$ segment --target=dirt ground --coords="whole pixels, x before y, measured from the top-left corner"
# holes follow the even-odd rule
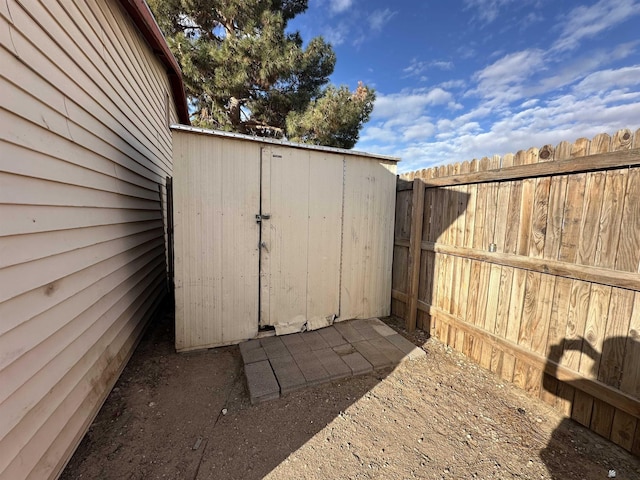
[[[173,320],[169,312],[152,325],[63,474],[62,479],[359,479],[488,479],[607,479],[613,469],[617,479],[640,480],[640,460],[569,420],[461,356],[421,332],[409,336],[393,318],[384,321],[428,352],[425,359],[405,363],[391,371],[379,372],[300,391],[254,406],[250,405],[238,347],[226,347],[188,354],[176,354],[173,347]]]

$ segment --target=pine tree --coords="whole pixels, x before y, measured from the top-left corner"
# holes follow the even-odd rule
[[[328,84],[337,59],[332,47],[320,37],[313,38],[304,48],[300,32],[286,33],[287,22],[307,9],[308,0],[148,0],[171,49],[181,66],[187,95],[194,113],[192,123],[199,126],[262,136],[284,137],[296,141],[352,149],[358,138],[359,131],[371,113],[375,96],[373,90],[361,84],[353,93],[345,86],[338,88]]]

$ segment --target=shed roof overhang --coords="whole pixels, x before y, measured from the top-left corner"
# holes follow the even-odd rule
[[[285,140],[254,136],[223,131],[205,129],[198,127],[179,125],[171,125],[170,128],[175,131],[187,132],[197,134],[215,136],[213,137],[231,138],[245,141],[276,145],[306,150],[312,150],[330,152],[345,155],[349,155],[369,158],[397,163],[402,160],[398,157],[347,149],[317,145],[292,142]]]
[[[144,37],[154,53],[160,60],[166,68],[172,91],[173,98],[176,108],[179,120],[182,124],[190,125],[189,115],[185,90],[180,67],[169,48],[166,41],[145,0],[119,0],[122,5]]]

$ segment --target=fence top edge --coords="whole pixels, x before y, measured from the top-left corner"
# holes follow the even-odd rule
[[[582,173],[605,170],[610,170],[640,166],[640,148],[621,150],[549,162],[544,162],[510,166],[498,169],[484,170],[432,178],[413,177],[424,182],[427,188],[462,185],[477,183],[515,180],[528,178]],[[399,179],[405,181],[409,180]]]

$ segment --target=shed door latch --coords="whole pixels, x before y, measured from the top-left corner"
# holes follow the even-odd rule
[[[255,215],[256,221],[257,223],[261,223],[262,220],[266,220],[270,219],[270,214],[257,214]]]

